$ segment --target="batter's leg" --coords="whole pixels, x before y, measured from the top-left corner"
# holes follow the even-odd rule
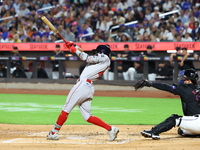
[[[101,127],[106,129],[109,132],[110,138],[109,140],[113,141],[116,138],[119,131],[119,129],[115,127],[111,126],[105,122],[101,119],[95,116],[92,116],[91,111],[91,101],[87,101],[85,102],[80,105],[79,104],[80,111],[84,119],[88,122]]]

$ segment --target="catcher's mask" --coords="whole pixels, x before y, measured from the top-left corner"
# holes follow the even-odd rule
[[[180,71],[178,78],[178,80],[181,84],[182,83],[186,80],[191,80],[193,84],[198,84],[196,83],[199,78],[199,77],[196,71],[192,69],[186,69],[188,70],[184,70]]]
[[[106,54],[108,57],[111,51],[109,45],[100,45],[98,46],[97,47],[95,52],[97,53],[95,54],[100,53],[101,54],[102,53]]]

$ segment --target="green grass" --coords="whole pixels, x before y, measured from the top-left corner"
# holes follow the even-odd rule
[[[121,97],[95,97],[92,101],[92,114],[99,117],[103,120],[110,124],[121,124],[119,125],[128,124],[148,124],[152,125],[156,124],[160,122],[164,119],[172,114],[177,114],[182,115],[181,105],[179,99],[148,98]],[[57,119],[66,100],[67,96],[51,95],[40,95],[18,94],[0,94],[0,123],[15,124],[42,124],[46,125],[50,124],[54,124]],[[67,121],[65,124],[90,124],[85,122],[82,117],[78,107],[75,107],[72,112],[71,112]]]

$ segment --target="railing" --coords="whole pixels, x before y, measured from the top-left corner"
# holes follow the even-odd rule
[[[7,70],[10,70],[10,61],[20,61],[18,60],[27,61],[32,61],[33,63],[33,78],[37,78],[37,65],[36,67],[37,61],[53,61],[55,60],[59,62],[59,79],[63,79],[64,78],[63,73],[63,61],[81,61],[78,56],[61,57],[43,56],[35,57],[31,57],[23,56],[21,57],[0,57],[0,61],[6,61],[5,65],[7,66]],[[118,80],[118,68],[117,70],[118,65],[117,61],[139,61],[143,62],[144,72],[143,71],[144,77],[146,77],[148,80],[148,63],[151,61],[169,61],[169,56],[155,57],[138,57],[140,56],[134,57],[135,56],[128,58],[123,58],[111,57],[111,61],[114,61],[114,80]],[[173,81],[177,81],[179,69],[178,66],[178,62],[179,62],[183,59],[180,56],[173,60],[174,61],[173,80]],[[196,60],[192,57],[189,57],[185,60],[197,61],[200,61],[200,57],[198,60]],[[10,71],[7,71],[7,78],[11,78],[11,76]]]

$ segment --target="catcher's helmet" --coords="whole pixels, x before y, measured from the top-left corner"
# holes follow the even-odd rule
[[[99,45],[98,47],[97,45],[96,52],[97,53],[103,53],[107,55],[108,57],[111,51],[109,45]]]
[[[186,69],[188,70],[184,70],[180,71],[178,78],[179,82],[181,81],[190,80],[194,82],[196,82],[199,78],[198,74],[195,70],[191,69]]]

